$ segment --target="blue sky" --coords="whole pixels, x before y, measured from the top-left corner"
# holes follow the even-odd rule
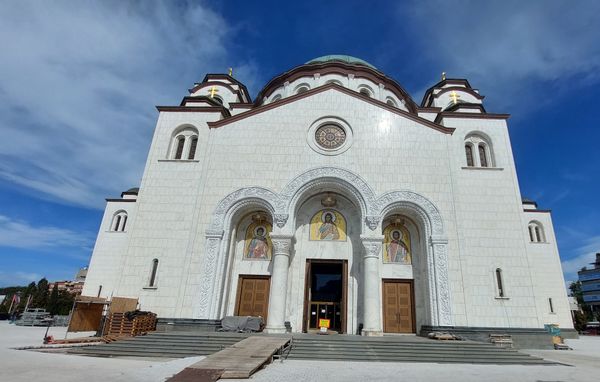
[[[350,54],[368,61],[399,82],[419,103],[425,89],[437,82],[442,71],[455,78],[466,78],[484,94],[487,111],[513,114],[509,126],[522,194],[538,201],[541,208],[551,209],[566,278],[571,281],[579,268],[592,261],[594,253],[600,251],[600,152],[597,148],[600,132],[595,103],[599,101],[600,65],[600,3],[595,1],[433,1],[379,2],[356,1],[250,2],[52,1],[8,1],[0,3],[0,46],[4,47],[0,65],[0,286],[24,284],[44,276],[52,280],[73,278],[78,268],[88,264],[104,207],[104,199],[139,184],[156,119],[155,105],[177,105],[190,87],[207,73],[225,72],[229,66],[254,96],[271,77],[324,54]]]

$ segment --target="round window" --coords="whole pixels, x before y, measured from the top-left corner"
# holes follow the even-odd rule
[[[342,146],[346,140],[346,133],[344,129],[337,125],[331,124],[326,124],[317,128],[315,132],[315,138],[318,145],[325,149],[330,150],[336,149]]]

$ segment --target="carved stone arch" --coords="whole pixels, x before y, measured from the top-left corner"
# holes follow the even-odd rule
[[[445,234],[442,217],[435,205],[425,197],[417,193],[410,191],[403,190],[387,192],[378,198],[377,202],[379,209],[378,214],[382,220],[392,211],[400,208],[409,209],[416,213],[422,219],[428,234],[441,237]]]
[[[286,206],[278,213],[290,216],[294,216],[299,202],[313,190],[330,187],[338,190],[345,194],[358,203],[361,211],[362,220],[368,222],[373,216],[377,208],[377,200],[374,192],[365,180],[358,175],[346,169],[335,167],[319,167],[307,171],[296,177],[285,186],[280,195],[282,203]]]
[[[274,218],[276,211],[283,209],[283,204],[278,194],[265,188],[259,187],[249,187],[239,189],[229,194],[219,202],[213,213],[212,219],[208,231],[216,232],[225,230],[225,225],[230,223],[227,220],[238,210],[249,203],[259,205],[266,209]]]
[[[435,205],[425,197],[412,191],[391,191],[380,196],[378,200],[378,216],[382,222],[389,214],[402,211],[409,211],[418,216],[423,225],[426,242],[426,262],[428,286],[430,323],[435,326],[452,326],[454,322],[452,314],[450,284],[448,274],[447,240],[445,234],[443,220],[439,211]]]
[[[232,192],[220,201],[214,211],[211,222],[205,236],[205,252],[202,279],[203,281],[200,288],[198,316],[209,318],[216,318],[220,317],[221,300],[223,293],[221,293],[224,283],[223,277],[217,277],[226,273],[227,261],[230,237],[227,233],[231,231],[232,226],[242,214],[253,209],[265,209],[274,220],[276,209],[282,205],[278,195],[272,191],[262,187],[247,187]],[[217,298],[214,296],[222,296]]]

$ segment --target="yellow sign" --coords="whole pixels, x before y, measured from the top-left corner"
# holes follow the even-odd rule
[[[319,319],[319,327],[322,328],[329,328],[330,326],[330,320],[328,319]]]

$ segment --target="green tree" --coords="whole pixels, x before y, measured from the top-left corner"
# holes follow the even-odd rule
[[[574,326],[576,330],[580,332],[584,330],[586,326],[587,322],[586,317],[584,313],[580,311],[576,311],[574,315]]]
[[[63,290],[58,295],[57,303],[56,314],[61,315],[68,315],[72,309],[75,298],[75,296],[67,291]]]
[[[570,292],[571,290],[571,295],[576,298],[577,302],[580,306],[584,305],[583,297],[583,293],[581,289],[581,283],[580,281],[571,282],[569,286]]]
[[[54,315],[58,313],[59,309],[59,293],[58,288],[56,283],[55,283],[52,289],[52,291],[48,300],[48,305],[47,303],[46,309],[50,314]]]
[[[34,294],[32,307],[41,308],[46,308],[48,303],[49,293],[49,287],[48,282],[46,278],[42,278],[42,279],[38,281],[36,288],[36,293]]]

